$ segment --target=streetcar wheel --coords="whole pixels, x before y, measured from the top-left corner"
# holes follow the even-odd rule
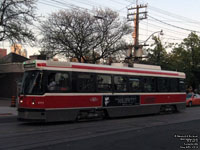
[[[178,112],[176,105],[172,105],[172,111],[173,113]]]
[[[103,119],[107,119],[110,118],[107,110],[105,109],[104,108],[103,115]]]
[[[165,112],[166,107],[165,106],[161,106],[160,109],[160,113]]]
[[[192,101],[190,101],[188,105],[190,107],[192,107]]]

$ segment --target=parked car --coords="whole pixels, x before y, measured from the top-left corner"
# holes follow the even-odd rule
[[[200,105],[200,95],[199,94],[189,93],[188,92],[186,99],[186,106],[190,107],[194,105]]]

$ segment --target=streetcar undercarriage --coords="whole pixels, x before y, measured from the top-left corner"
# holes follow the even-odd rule
[[[185,109],[185,103],[181,103],[177,104],[157,105],[132,106],[131,108],[130,106],[124,107],[113,107],[103,108],[105,107],[99,108],[92,108],[72,109],[38,109],[22,108],[18,108],[18,120],[23,121],[27,121],[48,122],[52,122],[69,121],[73,121],[85,119],[98,118],[107,118],[126,117],[142,115],[149,114],[157,114],[165,112],[170,112],[181,111]]]

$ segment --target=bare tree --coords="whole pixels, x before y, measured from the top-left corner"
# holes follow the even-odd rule
[[[123,41],[123,36],[128,34],[131,30],[129,25],[119,19],[119,15],[115,12],[109,9],[101,10],[94,10],[94,14],[89,13],[88,11],[72,9],[68,11],[60,11],[56,13],[51,14],[47,20],[42,24],[42,33],[44,37],[42,40],[43,48],[43,53],[45,52],[52,56],[59,54],[63,54],[68,57],[77,58],[80,63],[82,59],[85,62],[95,63],[99,60],[110,56],[117,52],[126,48],[126,44],[124,40]]]
[[[35,39],[33,35],[33,32],[27,27],[32,24],[32,22],[35,17],[34,10],[35,12],[35,4],[36,0],[1,0],[0,3],[0,42],[6,40],[7,40],[13,43],[20,42],[34,41]]]

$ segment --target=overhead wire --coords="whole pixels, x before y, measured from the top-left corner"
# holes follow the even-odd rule
[[[71,4],[67,2],[56,0],[49,0],[51,1],[58,4],[63,6],[63,5],[67,7],[74,8],[85,9],[87,8],[82,7],[72,4]],[[88,8],[87,10],[89,10]]]
[[[51,6],[52,7],[64,9],[64,7],[59,6],[52,4],[51,4],[44,2],[38,1],[38,3],[45,5]]]
[[[149,9],[153,10],[160,13],[165,15],[170,16],[179,20],[185,20],[183,21],[187,20],[198,23],[199,26],[200,22],[200,21],[194,20],[195,19],[188,18],[184,16],[179,15],[165,10],[163,10],[159,8],[157,8],[153,6],[149,5]]]
[[[191,32],[195,32],[200,33],[200,31],[191,30],[186,28],[181,27],[168,23],[158,19],[149,15],[147,16],[155,20],[164,24],[175,28],[180,29]]]
[[[120,0],[120,2],[116,0],[109,0],[112,1],[121,5],[126,5],[126,4],[121,2]]]
[[[199,33],[200,31],[192,30],[175,25],[171,24],[172,23],[167,23],[167,20],[170,18],[166,18],[169,17],[178,19],[177,18],[178,15],[172,13],[171,12],[169,16],[169,12],[160,9],[152,6],[150,6],[150,10],[152,10],[155,12],[159,12],[157,13],[163,15],[168,16],[166,17],[161,17],[166,19],[166,21],[159,19],[150,15],[148,15],[151,20],[149,18],[150,23],[145,23],[148,27],[148,25],[153,26],[158,28],[162,28],[166,30],[171,33],[179,33],[177,34],[184,36],[182,35],[187,35],[185,32],[198,32]],[[45,1],[41,2],[40,0],[40,3],[42,3],[46,5],[51,5],[49,6],[65,9],[66,7],[69,8],[78,8],[85,9],[91,11],[90,9],[78,6],[74,4],[72,4],[72,2],[61,1],[57,0],[50,0],[47,2],[48,1],[44,2]],[[90,3],[89,1],[85,0],[84,2],[82,1],[76,0],[72,0],[75,1],[77,3],[83,4],[92,7],[94,7],[98,4],[93,2]],[[118,12],[122,11],[129,6],[133,4],[134,4],[134,2],[130,0],[124,0],[129,3],[131,3],[125,7],[121,8],[123,9],[118,10]],[[123,3],[116,0],[111,0],[111,1],[120,5],[123,5]],[[162,26],[157,25],[153,24],[152,25],[153,20],[157,22],[157,24],[162,24]],[[178,20],[172,20],[172,22],[176,22],[180,21],[180,16],[179,16]],[[198,23],[198,21],[190,20],[190,22],[193,22]],[[181,17],[182,21],[188,18],[182,17]],[[185,31],[183,32],[177,30],[177,29]],[[151,31],[147,29],[144,31],[148,31],[151,32]],[[164,27],[163,28],[163,23],[166,26]],[[176,39],[181,39],[178,37],[176,37]],[[169,27],[171,28],[167,28],[167,26]],[[168,36],[172,37],[171,35]],[[161,15],[156,15],[159,16]],[[166,33],[165,35],[167,36]],[[49,2],[50,1],[52,2]],[[143,22],[142,23],[143,25]],[[172,28],[174,29],[171,29]]]
[[[194,22],[187,20],[181,20],[168,15],[163,14],[155,12],[155,13],[151,11],[152,12],[147,13],[151,16],[155,16],[161,18],[160,20],[163,21],[172,22],[178,24],[178,26],[181,25],[182,27],[183,24],[181,23],[184,23],[184,26],[190,26],[188,27],[194,26],[192,27],[196,26],[196,28],[199,28],[200,26],[199,24],[195,24]],[[166,20],[163,20],[164,19]]]
[[[169,32],[176,34],[178,34],[181,35],[179,34],[184,35],[188,35],[188,33],[184,33],[180,31],[167,28],[166,26],[160,26],[156,24],[152,23],[147,22],[149,23],[147,23],[143,21],[142,23],[141,21],[141,25],[146,24],[144,25],[153,26],[155,28],[156,27],[160,29],[161,31],[161,29],[166,30]]]
[[[185,38],[181,38],[173,35],[170,35],[166,33],[163,33],[165,34],[161,37],[165,37],[165,36],[169,37],[173,37],[175,39],[183,39]],[[140,30],[146,31],[146,29],[140,27]],[[146,35],[146,37],[149,37],[151,35]],[[151,30],[152,33],[156,31]]]

